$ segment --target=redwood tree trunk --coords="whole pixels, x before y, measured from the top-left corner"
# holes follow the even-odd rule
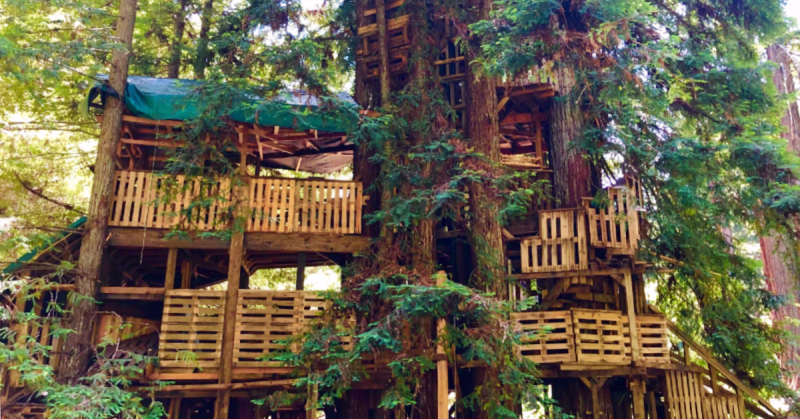
[[[206,0],[203,7],[201,15],[201,26],[197,48],[197,53],[194,68],[196,79],[204,79],[205,75],[205,71],[210,57],[210,53],[208,48],[209,42],[209,35],[213,10],[213,0]]]
[[[186,22],[186,10],[189,4],[189,0],[180,0],[180,9],[175,16],[174,37],[171,49],[170,62],[169,60],[167,75],[168,78],[178,78],[180,70],[181,58],[182,40]]]
[[[772,317],[775,322],[781,323],[786,330],[795,335],[800,334],[800,326],[793,323],[791,319],[800,319],[800,309],[797,304],[800,297],[798,290],[798,268],[791,259],[791,252],[786,247],[787,240],[776,236],[769,236],[760,238],[767,287],[773,294],[786,296],[789,301],[783,307],[773,312]],[[767,49],[767,57],[779,66],[773,75],[773,81],[779,94],[789,94],[795,92],[794,81],[791,70],[791,61],[783,46],[773,45]],[[788,379],[787,384],[794,390],[800,389],[800,369],[797,365],[800,361],[800,348],[794,342],[788,342],[784,346],[784,351],[779,358]],[[800,154],[800,117],[798,113],[798,106],[797,102],[792,102],[783,118],[782,122],[786,129],[782,136],[788,141],[788,149],[795,153]]]
[[[591,171],[586,152],[582,148],[578,142],[583,122],[583,117],[579,101],[575,96],[575,77],[572,69],[561,66],[554,70],[555,83],[559,90],[560,96],[552,100],[549,117],[551,138],[551,152],[554,175],[554,194],[561,208],[576,208],[582,206],[582,198],[590,196],[590,187]]]
[[[495,292],[498,298],[505,299],[509,291],[505,283],[504,256],[504,246],[502,238],[502,228],[499,218],[500,202],[484,183],[476,182],[470,185],[469,197],[470,223],[468,238],[472,247],[474,272],[471,286]],[[486,162],[476,162],[490,172],[500,165],[501,159],[497,105],[496,83],[494,78],[480,74],[479,64],[469,64],[466,71],[466,134],[474,150],[485,157]],[[489,19],[492,0],[469,0],[467,7],[470,11],[469,23]],[[480,51],[480,39],[472,39],[465,54],[467,63],[472,63]]]
[[[124,48],[113,51],[109,73],[108,83],[119,94],[119,98],[108,96],[106,100],[94,172],[94,177],[84,236],[81,243],[80,254],[75,281],[75,293],[81,297],[72,306],[67,327],[75,332],[66,336],[63,348],[71,354],[60,357],[59,372],[61,381],[73,381],[79,378],[85,371],[92,355],[93,314],[96,308],[94,301],[98,294],[109,210],[109,200],[112,195],[116,178],[114,156],[120,136],[124,106],[123,98],[128,74],[129,55],[132,49],[132,43],[137,4],[137,0],[120,0],[118,19],[115,36],[124,44]]]

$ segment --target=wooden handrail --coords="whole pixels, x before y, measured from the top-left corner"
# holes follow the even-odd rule
[[[696,342],[688,335],[679,329],[673,322],[668,320],[667,325],[670,331],[674,334],[687,346],[696,352],[699,356],[737,388],[759,403],[773,415],[776,416],[780,415],[780,412],[772,406],[769,402],[743,383],[722,364],[713,357],[706,349]],[[657,313],[661,313],[654,306],[649,305],[650,309]]]

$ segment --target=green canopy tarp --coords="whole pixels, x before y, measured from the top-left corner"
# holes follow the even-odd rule
[[[237,94],[236,102],[226,116],[235,121],[247,123],[256,123],[262,126],[276,126],[301,130],[315,130],[327,132],[348,132],[355,128],[358,120],[356,111],[358,107],[351,97],[345,93],[339,93],[335,99],[326,101],[302,91],[282,92],[269,100],[264,100],[251,94],[243,93]],[[129,76],[124,97],[126,107],[132,115],[153,120],[191,120],[197,118],[203,110],[204,97],[202,81]],[[100,95],[103,101],[109,93],[109,89],[98,82],[90,91],[88,99],[90,103]],[[318,110],[323,104],[330,105],[325,111]],[[330,111],[335,107],[339,107],[339,111]]]
[[[86,222],[87,218],[85,216],[79,218],[68,226],[62,231],[50,237],[43,243],[19,258],[14,262],[10,263],[2,272],[5,274],[10,274],[21,268],[34,259],[41,253],[51,248],[53,244],[73,233]]]

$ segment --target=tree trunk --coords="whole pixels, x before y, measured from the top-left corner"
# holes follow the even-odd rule
[[[508,293],[505,282],[504,257],[504,247],[502,239],[502,228],[499,218],[500,203],[485,184],[476,182],[470,185],[469,203],[470,211],[470,225],[468,236],[473,252],[473,276],[472,285],[477,288],[495,292],[498,298],[505,299]],[[466,73],[466,134],[475,151],[482,154],[486,160],[483,164],[487,171],[497,170],[501,160],[497,106],[496,82],[494,78],[480,74],[480,64],[469,64]],[[477,22],[489,18],[492,2],[488,0],[470,0],[467,7],[472,12],[468,23]],[[467,63],[472,63],[480,52],[480,39],[472,39],[465,54]]]
[[[204,79],[205,75],[205,70],[208,64],[210,58],[209,43],[209,35],[213,10],[213,0],[206,0],[203,7],[201,15],[201,27],[198,41],[196,58],[194,68],[195,78],[199,80]]]
[[[182,40],[186,22],[186,10],[189,4],[189,0],[180,0],[180,10],[176,13],[175,18],[173,41],[171,48],[171,53],[167,71],[167,78],[179,78],[181,60]]]
[[[119,99],[109,95],[106,100],[94,172],[94,177],[84,236],[81,243],[80,254],[75,281],[75,293],[81,297],[72,306],[67,327],[75,332],[66,336],[63,348],[72,354],[60,357],[59,370],[60,380],[65,382],[77,380],[85,371],[92,355],[93,313],[97,307],[93,300],[98,296],[109,210],[109,200],[113,192],[116,177],[114,157],[120,135],[124,105],[123,101],[128,73],[129,55],[132,49],[133,32],[136,14],[137,0],[120,0],[118,19],[115,36],[124,44],[124,48],[116,50],[112,54],[108,83],[119,95]]]
[[[583,121],[583,116],[579,101],[574,95],[575,79],[573,69],[560,66],[554,70],[553,75],[561,96],[553,99],[550,111],[551,152],[554,175],[554,194],[561,208],[576,208],[582,206],[582,198],[590,196],[591,191],[590,187],[591,171],[586,152],[582,148],[578,142],[581,132]]]
[[[361,182],[363,189],[370,197],[364,210],[366,215],[379,210],[381,194],[379,188],[372,187],[378,180],[380,173],[380,166],[370,161],[376,152],[366,144],[361,144],[354,149],[353,168],[354,180]],[[364,62],[358,62],[355,72],[354,98],[356,102],[362,109],[371,110],[379,106],[379,90],[376,83],[367,83],[366,78],[366,70]],[[366,25],[366,20],[363,16],[367,6],[367,0],[358,0],[356,4],[356,14],[359,18],[358,27]],[[380,229],[378,225],[373,223],[365,227],[363,231],[370,237],[378,237]]]
[[[774,294],[787,296],[789,302],[771,314],[774,322],[781,323],[786,330],[795,335],[800,334],[800,326],[793,323],[791,319],[800,319],[800,309],[797,304],[800,297],[797,287],[798,283],[797,269],[791,257],[792,252],[786,247],[788,240],[777,236],[769,236],[760,238],[767,288]],[[794,80],[792,75],[790,59],[784,47],[779,45],[772,45],[767,50],[767,58],[776,63],[778,67],[773,75],[773,81],[779,94],[783,95],[795,92]],[[800,389],[800,370],[797,365],[800,361],[800,348],[795,343],[787,342],[782,353],[779,358],[788,380],[787,384],[794,390]],[[798,104],[792,100],[782,122],[786,129],[782,136],[788,141],[788,150],[800,155],[800,118],[798,114]]]

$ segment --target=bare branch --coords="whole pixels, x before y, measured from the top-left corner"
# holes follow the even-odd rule
[[[20,184],[24,188],[31,193],[39,197],[44,200],[62,207],[70,211],[76,212],[82,215],[86,215],[85,213],[79,210],[72,205],[68,204],[47,196],[40,190],[21,178],[17,172],[13,172],[16,179]]]

